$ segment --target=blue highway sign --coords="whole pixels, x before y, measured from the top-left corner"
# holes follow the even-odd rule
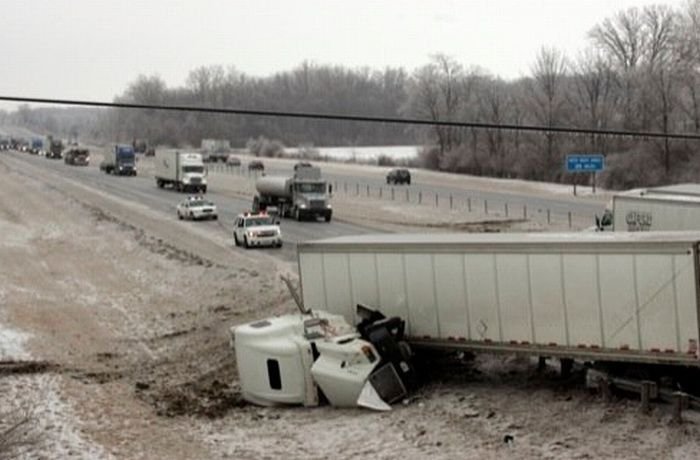
[[[584,172],[598,172],[604,170],[604,156],[601,154],[569,154],[566,158],[566,166],[567,172],[573,173]]]

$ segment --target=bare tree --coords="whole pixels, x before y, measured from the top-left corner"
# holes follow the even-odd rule
[[[604,20],[602,24],[597,25],[589,32],[589,36],[595,45],[610,57],[620,74],[620,80],[623,97],[624,128],[634,129],[636,125],[637,113],[635,113],[636,80],[638,67],[642,59],[646,46],[646,35],[644,29],[644,21],[639,9],[633,7],[618,13],[613,17]]]
[[[560,125],[564,120],[564,112],[566,100],[565,95],[565,79],[568,65],[566,57],[559,51],[553,48],[542,48],[538,54],[535,63],[532,68],[532,78],[530,86],[530,97],[533,115],[537,123],[545,127],[554,127]],[[545,132],[544,161],[545,174],[551,177],[556,176],[560,168],[560,156],[557,150],[555,133],[551,132]]]
[[[573,66],[574,70],[573,78],[574,88],[572,95],[572,105],[577,108],[577,118],[582,126],[592,129],[609,129],[617,102],[618,95],[616,91],[617,85],[617,77],[612,68],[612,63],[599,52],[589,49],[581,54]],[[594,151],[606,152],[606,137],[592,134],[589,138],[589,147]]]
[[[643,17],[646,32],[648,36],[645,66],[647,70],[645,74],[658,109],[653,112],[660,114],[660,130],[667,135],[670,131],[671,116],[675,107],[676,94],[678,58],[675,32],[677,16],[673,10],[665,6],[656,5],[645,8]],[[666,174],[670,172],[671,167],[670,154],[670,146],[668,138],[664,138],[663,147],[661,153],[662,161]]]

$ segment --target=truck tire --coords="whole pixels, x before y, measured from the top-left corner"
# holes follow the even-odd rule
[[[324,216],[325,222],[327,222],[327,223],[331,221],[332,215],[329,213]]]
[[[183,217],[180,212],[176,213],[178,214],[178,218],[179,220],[183,220]]]
[[[301,213],[298,207],[295,207],[294,210],[294,220],[300,222],[302,217],[301,214]]]
[[[203,186],[202,188],[201,186],[201,192],[202,194],[206,194],[207,192],[207,186]]]
[[[237,235],[234,230],[234,235],[233,233],[234,239],[234,244],[236,247],[240,246],[240,243],[237,237]]]
[[[157,188],[163,188],[164,184],[163,183],[160,179],[156,179]]]
[[[244,236],[244,243],[243,241],[244,246],[246,249],[250,249],[251,247],[248,241],[247,236]]]

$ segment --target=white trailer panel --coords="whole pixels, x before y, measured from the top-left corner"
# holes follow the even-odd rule
[[[613,197],[613,231],[671,231],[676,230],[685,231],[700,230],[700,195],[683,195],[672,193],[649,192],[641,194],[621,194]]]
[[[623,359],[643,361],[697,363],[698,325],[698,232],[667,233],[552,234],[376,235],[337,238],[298,244],[303,299],[306,306],[344,315],[350,321],[355,321],[355,305],[360,302],[379,309],[389,316],[399,316],[405,319],[409,336],[426,344],[602,359]]]

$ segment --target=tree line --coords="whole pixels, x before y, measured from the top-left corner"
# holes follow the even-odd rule
[[[541,47],[526,77],[506,81],[481,68],[463,66],[457,58],[439,54],[411,73],[399,67],[380,70],[303,63],[294,69],[265,77],[252,77],[236,69],[219,66],[200,67],[190,72],[183,86],[169,87],[159,76],[138,76],[115,101],[145,104],[190,105],[276,111],[310,112],[381,117],[396,117],[550,127],[570,127],[611,130],[700,133],[700,0],[693,0],[678,9],[663,5],[625,9],[591,28],[585,48],[576,56],[567,56],[555,48]],[[74,108],[67,123],[56,109],[25,109],[0,115],[2,119],[50,131],[80,130],[83,137],[109,142],[148,139],[153,145],[198,146],[202,138],[228,139],[232,145],[242,147],[261,136],[292,146],[314,144],[320,146],[414,144],[425,145],[417,162],[426,168],[482,175],[558,181],[586,181],[589,177],[569,176],[562,170],[566,153],[594,152],[606,154],[607,170],[601,179],[611,188],[696,180],[700,167],[696,166],[698,142],[588,135],[524,132],[515,130],[436,127],[406,128],[398,125],[142,110],[114,109],[88,111]]]

